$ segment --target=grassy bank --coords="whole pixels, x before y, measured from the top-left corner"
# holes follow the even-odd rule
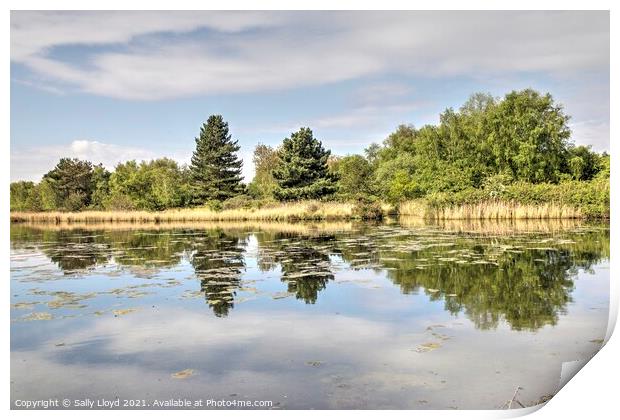
[[[537,220],[560,219],[608,219],[610,210],[609,179],[604,178],[587,182],[571,181],[558,184],[536,184],[520,183],[492,186],[481,189],[468,189],[451,193],[431,193],[420,199],[402,201],[397,207],[367,199],[352,201],[328,201],[310,200],[284,203],[272,201],[266,203],[259,200],[229,200],[220,208],[201,207],[197,208],[170,209],[161,211],[133,210],[129,211],[113,210],[88,210],[73,212],[52,211],[42,212],[11,211],[11,222],[73,223],[106,223],[111,222],[142,223],[229,221],[270,221],[283,222],[292,221],[378,219],[397,212],[401,215],[432,220],[515,220],[524,219]]]
[[[435,220],[486,219],[608,219],[610,212],[610,189],[609,178],[602,178],[591,181],[569,181],[558,184],[544,183],[539,184],[517,183],[506,185],[492,185],[483,189],[467,189],[452,193],[432,193],[421,199],[405,201],[400,204],[399,209],[400,214]]]
[[[401,203],[399,210],[401,215],[433,220],[481,220],[548,219],[582,219],[586,217],[578,207],[553,203],[535,204],[524,204],[516,202],[498,201],[483,201],[475,203],[451,204],[442,206],[438,206],[425,200],[414,200]]]
[[[259,208],[246,208],[226,209],[217,211],[207,208],[197,208],[173,209],[156,212],[146,211],[109,211],[51,212],[11,212],[11,221],[16,222],[69,223],[101,223],[112,222],[147,223],[180,222],[223,221],[284,221],[307,220],[342,220],[363,218],[356,210],[356,205],[351,203],[304,201],[306,202],[285,203]]]

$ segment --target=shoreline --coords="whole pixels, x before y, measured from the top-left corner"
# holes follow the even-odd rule
[[[284,203],[256,208],[242,208],[218,210],[212,210],[208,208],[187,208],[156,211],[132,210],[126,211],[90,210],[75,212],[63,212],[59,211],[37,212],[10,211],[10,223],[35,223],[58,224],[83,223],[147,223],[236,221],[275,222],[380,220],[392,216],[402,216],[431,221],[456,220],[496,220],[500,221],[523,220],[609,220],[608,216],[593,217],[585,214],[579,208],[558,203],[524,204],[516,202],[496,201],[485,201],[447,206],[433,206],[422,200],[410,200],[395,206],[384,203],[358,204],[353,202],[319,201],[308,201]],[[374,208],[371,212],[366,211],[369,206]]]

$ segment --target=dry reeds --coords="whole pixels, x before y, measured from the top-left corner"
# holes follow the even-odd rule
[[[402,215],[413,216],[433,220],[500,220],[523,219],[580,219],[585,217],[578,208],[557,203],[533,204],[523,204],[515,202],[497,201],[486,201],[468,204],[451,205],[440,207],[432,206],[422,200],[412,200],[400,204],[398,212]]]
[[[94,223],[117,222],[144,223],[177,222],[222,221],[284,221],[307,220],[344,220],[353,218],[353,204],[347,203],[309,201],[284,203],[273,206],[247,209],[243,208],[215,211],[207,208],[173,209],[156,212],[144,211],[96,211],[92,210],[76,212],[11,212],[11,222],[73,223]]]

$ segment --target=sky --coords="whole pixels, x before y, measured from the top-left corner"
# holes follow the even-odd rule
[[[440,113],[449,107],[458,109],[473,92],[485,92],[500,97],[511,91],[528,88],[550,93],[570,117],[573,143],[591,145],[595,151],[609,151],[610,55],[609,13],[605,11],[467,11],[455,12],[437,11],[227,12],[199,11],[183,12],[109,11],[65,12],[11,11],[11,180],[39,180],[62,157],[75,157],[103,164],[111,170],[120,161],[169,157],[186,164],[190,159],[201,124],[212,114],[222,114],[241,147],[246,182],[253,178],[252,152],[258,143],[276,146],[299,127],[311,127],[316,137],[337,156],[362,152],[370,143],[381,142],[400,124],[437,124]]]

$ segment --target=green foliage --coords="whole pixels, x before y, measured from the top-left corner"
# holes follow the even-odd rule
[[[31,192],[35,187],[35,183],[28,181],[19,181],[10,183],[10,211],[24,211],[30,209],[26,206],[26,202]]]
[[[562,111],[561,106],[555,105],[550,94],[542,95],[532,90],[528,89],[520,92],[512,92],[507,95],[504,100],[491,110],[489,122],[492,126],[490,139],[494,140],[491,147],[495,167],[498,172],[509,170],[516,179],[534,183],[543,182],[557,182],[569,146],[567,142],[570,136],[570,131],[567,125],[569,118]]]
[[[274,192],[277,187],[277,183],[273,175],[273,171],[279,166],[280,162],[277,150],[269,146],[258,144],[254,150],[253,161],[255,168],[255,175],[253,180],[248,186],[248,191],[252,197],[260,199],[269,199],[274,197]]]
[[[134,161],[129,161],[117,165],[109,180],[109,197],[106,203],[106,208],[121,210],[137,209],[154,210],[160,210],[188,205],[190,200],[189,174],[185,168],[180,168],[176,162],[167,158],[162,158],[138,164]]]
[[[590,146],[580,146],[570,149],[567,158],[568,169],[574,180],[591,180],[603,167],[605,163],[603,162],[604,157],[592,151]]]
[[[507,189],[502,198],[517,201],[526,204],[541,204],[552,202],[566,204],[574,206],[580,209],[586,217],[595,218],[608,218],[610,214],[610,188],[609,179],[600,178],[593,181],[570,181],[559,184],[544,183],[540,184],[531,184],[519,182],[512,185]]]
[[[93,189],[92,181],[93,171],[93,166],[91,162],[80,160],[76,158],[61,158],[58,164],[51,171],[44,175],[43,179],[46,179],[53,184],[56,195],[61,208],[67,210],[76,210],[90,205],[91,196]]]
[[[369,161],[361,155],[349,155],[335,161],[332,170],[338,175],[338,194],[344,198],[350,198],[357,197],[361,195],[370,195],[374,193],[372,173],[372,167]]]
[[[543,205],[547,203],[554,203],[576,207],[580,209],[584,216],[591,218],[608,218],[610,213],[610,200],[609,179],[601,177],[591,181],[566,181],[559,184],[546,183],[534,184],[521,181],[510,184],[504,182],[505,178],[499,176],[489,178],[483,189],[470,188],[455,192],[435,192],[427,194],[424,198],[425,202],[432,208],[443,208],[466,204],[472,204],[490,200],[495,200],[511,202],[517,202],[522,204]]]
[[[530,89],[508,93],[501,101],[485,94],[475,94],[456,112],[449,108],[441,114],[438,126],[428,125],[418,129],[409,125],[402,125],[385,140],[382,147],[374,146],[366,151],[373,170],[374,184],[378,194],[394,203],[407,199],[426,198],[434,202],[465,200],[469,202],[478,197],[486,199],[510,197],[518,201],[528,201],[530,195],[539,193],[537,185],[547,185],[556,192],[544,196],[558,198],[562,189],[571,188],[573,183],[557,187],[560,182],[593,180],[606,171],[608,179],[609,157],[595,153],[585,146],[574,147],[569,141],[570,131],[567,125],[569,118],[548,94],[542,95]],[[592,214],[604,214],[605,201],[604,186],[578,183],[577,191],[586,195],[580,200],[566,192],[561,198],[587,207]],[[528,185],[520,190],[525,196],[510,193],[513,183]],[[591,188],[590,194],[585,194],[583,189]]]
[[[219,115],[212,115],[201,128],[189,168],[179,166],[175,161],[165,158],[140,163],[130,161],[118,164],[112,174],[102,166],[78,159],[63,158],[38,184],[20,181],[10,184],[10,207],[12,211],[30,211],[100,209],[131,210],[136,209],[157,210],[194,205],[205,205],[212,209],[258,208],[275,200],[289,200],[334,198],[356,202],[357,217],[378,212],[370,202],[387,201],[394,206],[404,200],[420,200],[437,207],[472,203],[484,200],[506,200],[538,205],[553,202],[578,207],[582,213],[592,217],[609,217],[609,199],[610,155],[594,153],[589,146],[574,146],[569,140],[568,117],[550,95],[528,89],[509,93],[500,99],[487,94],[474,94],[457,110],[450,108],[441,113],[438,124],[421,126],[401,125],[385,139],[382,145],[373,142],[362,155],[333,157],[314,136],[310,128],[301,128],[276,148],[260,144],[255,148],[253,160],[257,173],[245,192],[241,179],[242,162],[237,155],[240,148],[237,141],[232,141],[227,122]]]
[[[32,211],[47,211],[59,209],[59,200],[56,186],[52,180],[44,178],[40,183],[36,185],[31,189],[26,201],[25,206],[26,209]],[[66,203],[70,205],[71,201],[70,200]]]
[[[103,209],[105,205],[106,200],[109,195],[109,181],[112,174],[100,164],[95,166],[94,166],[91,178],[92,191],[90,204],[92,208],[99,209]]]
[[[366,198],[359,198],[356,203],[352,213],[353,217],[358,218],[365,220],[380,220],[384,217],[383,211],[379,203]]]
[[[211,200],[221,201],[243,193],[242,176],[241,178],[242,161],[236,156],[239,149],[238,141],[233,141],[229,132],[228,123],[224,121],[221,115],[212,115],[201,128],[199,137],[196,138],[196,149],[193,153],[190,166],[192,197],[194,204],[203,204]]]
[[[315,199],[333,195],[336,191],[336,176],[330,172],[327,163],[330,156],[330,151],[324,149],[321,142],[314,138],[312,131],[308,128],[301,128],[300,130],[292,134],[290,138],[286,138],[277,153],[281,163],[272,173],[277,183],[277,187],[274,192],[277,199],[284,200]]]
[[[135,180],[137,176],[138,168],[138,163],[134,160],[123,163],[119,163],[116,167],[109,180],[109,196],[106,202],[106,208],[116,210],[132,210],[137,208],[136,202],[142,191]]]
[[[221,203],[221,209],[229,210],[230,209],[248,209],[254,207],[255,200],[251,196],[245,195],[239,195],[226,200]]]

